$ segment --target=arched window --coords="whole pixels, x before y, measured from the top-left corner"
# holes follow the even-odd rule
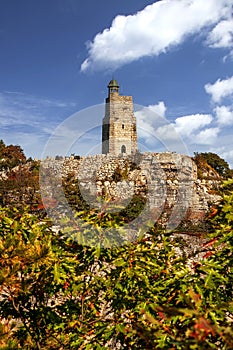
[[[122,145],[121,149],[121,153],[126,153],[126,149],[125,145]]]

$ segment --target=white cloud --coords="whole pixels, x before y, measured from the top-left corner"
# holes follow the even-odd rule
[[[233,59],[233,49],[223,57],[223,61],[225,64],[228,60],[232,61]]]
[[[174,124],[166,124],[168,125],[161,126],[156,129],[155,132],[156,135],[159,139],[168,140],[174,141],[177,140],[178,135],[177,131],[174,126]]]
[[[176,150],[182,146],[183,151],[193,143],[211,145],[220,130],[217,128],[212,128],[204,129],[213,122],[213,117],[209,114],[198,114],[188,115],[176,118],[174,122],[169,123],[169,121],[165,119],[165,115],[166,107],[163,101],[143,109],[135,113],[138,124],[138,130],[139,138],[143,139],[147,145],[156,148],[158,140],[169,150]]]
[[[140,108],[140,110],[136,112],[135,113],[135,114],[137,121],[138,128],[140,129],[140,133],[141,137],[143,135],[148,137],[148,134],[154,134],[154,131],[156,127],[157,126],[165,121],[165,117],[166,107],[163,101],[161,101],[157,103],[159,104],[150,105],[147,107]]]
[[[219,124],[220,125],[222,126],[233,125],[233,111],[232,107],[228,106],[217,106],[214,110],[216,114],[217,120]]]
[[[222,152],[216,153],[218,154],[225,160],[229,163],[231,169],[233,169],[233,150],[227,150]]]
[[[200,131],[200,133],[196,135],[193,143],[198,144],[207,145],[211,145],[215,143],[217,139],[219,132],[220,132],[220,128],[216,128],[218,127],[214,128],[210,128]]]
[[[211,123],[213,119],[212,115],[206,114],[197,114],[193,115],[189,115],[176,118],[174,122],[163,125],[155,128],[154,133],[158,139],[162,139],[168,144],[172,143],[174,147],[174,150],[176,150],[176,145],[182,141],[186,148],[190,148],[190,145],[196,142],[196,143],[205,144],[201,138],[202,129]],[[210,138],[208,134],[208,140],[207,144],[209,144]],[[198,138],[196,137],[198,134]],[[205,132],[205,130],[202,131]]]
[[[161,101],[157,104],[148,106],[149,107],[144,107],[135,112],[135,114],[137,121],[137,125],[138,133],[139,137],[143,138],[147,143],[148,144],[150,144],[154,142],[154,137],[154,133],[155,127],[157,122],[160,117],[164,118],[166,109],[166,107],[163,101]]]
[[[210,47],[215,48],[229,48],[233,47],[233,19],[228,19],[230,20],[223,20],[217,24],[214,28],[209,34],[207,38],[207,43]]]
[[[175,124],[174,124],[176,131],[184,137],[190,137],[196,131],[204,127],[205,126],[210,124],[213,119],[212,115],[206,114],[193,114],[195,115],[190,115],[179,117],[175,120]]]
[[[163,127],[167,128],[169,126],[168,122],[165,117],[166,111],[166,107],[164,101],[160,101],[156,104],[147,106],[149,107],[138,106],[139,110],[135,112],[135,114],[137,121],[137,126],[139,138],[143,139],[145,143],[149,146],[155,146],[156,142],[158,142],[158,139],[168,139],[167,135],[164,134],[162,130]],[[173,126],[173,133],[176,133]]]
[[[153,105],[149,105],[147,108],[153,112],[159,115],[160,117],[165,118],[166,109],[167,109],[163,101],[159,101],[158,104]]]
[[[217,142],[215,142],[210,148],[209,146],[207,151],[209,151],[217,154],[229,163],[230,166],[233,170],[233,150],[232,133],[230,128],[229,127],[221,130],[221,134],[218,135]]]
[[[175,151],[184,154],[192,155],[195,151],[204,152],[213,152],[218,154],[227,161],[233,168],[232,134],[229,125],[233,125],[233,106],[214,106],[213,111],[213,115],[209,114],[195,114],[178,117],[170,123],[165,117],[167,108],[164,102],[160,101],[159,103],[142,109],[135,113],[138,121],[138,127],[139,141],[148,147],[150,151],[164,152],[164,150]]]
[[[222,80],[218,79],[215,83],[211,84],[209,83],[205,85],[205,89],[208,94],[210,94],[213,102],[217,103],[221,102],[221,101],[223,98],[233,96],[233,76],[229,78],[224,80]]]
[[[173,46],[181,44],[187,36],[200,33],[205,28],[212,29],[212,26],[225,19],[229,18],[231,14],[232,0],[210,0],[206,1],[200,0],[162,0],[149,5],[139,12],[134,15],[115,17],[110,28],[106,28],[103,32],[96,35],[93,41],[87,44],[88,50],[88,57],[83,63],[81,67],[81,72],[91,68],[99,69],[102,68],[116,68],[145,56],[155,56],[167,51]],[[212,36],[218,35],[221,28],[217,28]]]

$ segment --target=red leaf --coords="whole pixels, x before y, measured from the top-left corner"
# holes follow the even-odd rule
[[[207,258],[213,255],[215,253],[210,251],[206,253],[203,257],[203,258]]]
[[[205,335],[211,334],[214,335],[215,333],[213,328],[208,320],[207,320],[203,317],[201,317],[195,325],[194,327],[196,331],[197,331],[201,330],[200,331],[204,332]]]
[[[207,242],[202,244],[203,247],[207,247],[212,246],[216,241],[217,243],[217,238],[215,238],[211,239],[211,240]]]

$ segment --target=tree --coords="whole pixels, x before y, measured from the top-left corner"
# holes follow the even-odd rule
[[[2,142],[1,141],[0,150],[0,170],[6,170],[11,169],[18,165],[23,164],[26,162],[26,158],[21,147],[17,145],[12,145],[4,146],[6,145]]]
[[[2,206],[12,207],[16,207],[23,212],[25,206],[29,206],[31,210],[36,210],[41,202],[40,194],[39,189],[39,162],[33,161],[30,163],[20,165],[8,171],[7,176],[4,178],[0,179],[0,202]]]
[[[229,165],[226,161],[216,154],[211,152],[204,153],[200,153],[196,152],[193,154],[195,155],[194,159],[197,164],[198,168],[206,167],[206,165],[208,165],[218,173],[221,177],[226,178],[231,178],[232,176],[232,172],[229,167]]]
[[[0,140],[0,158],[2,156],[2,152],[5,148],[6,146],[3,140]]]

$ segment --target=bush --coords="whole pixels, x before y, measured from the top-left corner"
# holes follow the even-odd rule
[[[231,349],[233,341],[232,323],[233,319],[232,287],[233,277],[233,209],[233,192],[229,190],[225,196],[220,217],[215,218],[217,228],[202,248],[203,259],[189,261],[184,257],[177,256],[174,243],[166,232],[153,228],[143,237],[134,242],[107,248],[101,246],[104,226],[119,229],[123,224],[105,213],[100,214],[94,211],[79,213],[82,223],[75,227],[73,220],[64,217],[61,231],[55,233],[48,221],[40,221],[26,212],[21,215],[15,210],[1,210],[0,234],[1,238],[0,255],[1,272],[0,277],[0,315],[2,320],[0,349],[144,349]],[[80,236],[89,237],[91,231],[96,233],[97,243],[91,247],[80,243]],[[229,187],[233,184],[232,180],[224,184]]]

